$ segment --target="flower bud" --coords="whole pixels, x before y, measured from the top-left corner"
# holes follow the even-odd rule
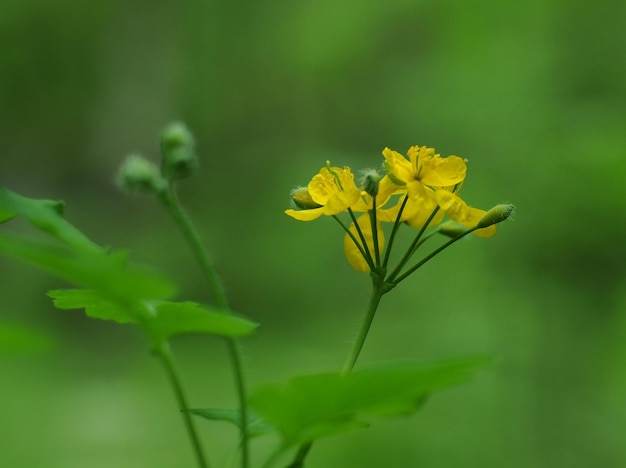
[[[184,178],[192,174],[198,166],[198,161],[195,152],[195,142],[193,136],[186,126],[180,122],[174,122],[164,129],[161,135],[160,146],[162,157],[161,173],[166,179],[170,180]]]
[[[299,187],[292,190],[291,195],[293,203],[300,209],[311,209],[318,208],[322,205],[317,204],[312,198],[307,187]]]
[[[378,171],[371,169],[367,169],[369,170],[364,171],[364,175],[361,181],[364,191],[374,198],[378,194],[379,186],[381,178],[382,178]]]
[[[484,228],[501,222],[505,220],[511,216],[515,211],[515,206],[511,204],[500,204],[492,208],[478,221],[477,226],[479,228]]]
[[[128,156],[121,166],[116,179],[119,186],[130,191],[158,192],[162,188],[166,182],[162,178],[156,165],[137,154],[133,154]]]
[[[441,234],[453,238],[459,237],[459,236],[464,234],[468,230],[462,225],[454,221],[448,221],[439,225],[437,231]]]

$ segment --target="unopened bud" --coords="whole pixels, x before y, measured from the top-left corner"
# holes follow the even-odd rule
[[[477,228],[484,228],[501,222],[505,220],[511,216],[515,211],[515,206],[511,204],[500,204],[492,208],[481,218],[477,224]]]
[[[365,171],[362,180],[362,184],[363,188],[370,196],[375,197],[378,193],[380,181],[382,177],[376,170],[370,169]]]
[[[298,208],[303,209],[311,209],[318,208],[321,206],[313,200],[307,188],[305,187],[298,187],[291,192],[292,201]]]
[[[161,135],[160,146],[162,157],[161,173],[168,180],[184,178],[192,174],[196,169],[198,165],[198,161],[195,152],[195,142],[193,136],[186,126],[180,122],[174,122],[164,129]]]
[[[437,231],[441,234],[447,236],[451,238],[455,238],[467,232],[467,228],[460,224],[454,221],[448,221],[439,225]]]
[[[157,166],[140,155],[134,154],[128,156],[121,166],[116,179],[119,186],[130,191],[158,192],[162,188],[165,183],[160,174]]]

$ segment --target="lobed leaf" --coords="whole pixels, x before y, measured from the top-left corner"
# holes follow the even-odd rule
[[[111,320],[121,324],[128,323],[137,323],[144,329],[153,344],[160,344],[179,334],[190,333],[209,334],[224,337],[246,336],[252,333],[259,325],[239,316],[210,308],[191,302],[172,302],[156,300],[122,300],[100,291],[87,289],[62,289],[49,291],[48,296],[52,298],[54,306],[60,309],[85,309],[86,315],[90,317],[105,320]]]
[[[15,216],[22,216],[35,226],[75,248],[91,251],[98,251],[103,249],[86,237],[83,233],[62,217],[64,209],[64,203],[60,201],[33,199],[19,195],[0,185],[0,222],[6,221]]]
[[[459,383],[467,379],[473,370],[487,363],[486,358],[458,360],[428,365],[412,363],[394,363],[361,369],[347,375],[332,373],[296,377],[284,383],[266,385],[252,394],[250,402],[260,416],[279,430],[285,447],[308,442],[320,437],[341,433],[366,425],[364,419],[368,417],[391,417],[415,412],[421,406],[425,397],[434,391]]]
[[[256,330],[258,324],[237,315],[222,310],[206,307],[193,302],[175,302],[159,301],[154,303],[155,314],[146,321],[145,325],[150,336],[156,341],[165,341],[176,335],[190,333],[210,334],[225,337],[247,336]]]
[[[53,299],[53,303],[56,308],[65,310],[78,309],[85,309],[85,312],[88,317],[104,320],[110,320],[121,324],[130,323],[135,323],[136,319],[130,312],[128,308],[108,298],[102,293],[96,290],[80,289],[59,289],[46,292],[48,296]]]
[[[98,290],[118,299],[131,300],[150,298],[167,298],[172,296],[175,291],[175,285],[161,275],[149,269],[132,264],[127,264],[125,253],[116,252],[111,254],[100,251],[91,251],[71,249],[65,246],[53,245],[43,241],[5,233],[0,233],[0,252],[31,264],[56,276],[79,286]]]

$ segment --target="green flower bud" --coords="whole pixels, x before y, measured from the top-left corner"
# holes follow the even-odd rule
[[[467,228],[460,224],[454,221],[448,221],[439,225],[437,231],[441,234],[447,236],[451,238],[455,238],[467,232]]]
[[[322,205],[317,204],[311,197],[310,193],[306,187],[299,187],[292,190],[291,195],[293,203],[300,209],[311,209],[318,208]]]
[[[131,191],[140,191],[154,193],[158,192],[166,185],[166,181],[162,178],[156,165],[137,154],[133,154],[128,156],[121,166],[116,179],[118,185],[124,189]]]
[[[364,171],[363,177],[361,181],[363,188],[370,196],[375,197],[378,193],[380,180],[383,179],[377,170],[369,169]]]
[[[180,122],[174,122],[164,129],[161,135],[160,146],[162,157],[161,173],[166,179],[170,180],[184,178],[190,176],[196,169],[198,165],[198,161],[195,152],[195,142],[193,136],[186,126]]]
[[[505,220],[511,216],[515,211],[515,206],[511,204],[500,204],[492,208],[481,218],[477,224],[477,227],[484,228],[501,222]]]

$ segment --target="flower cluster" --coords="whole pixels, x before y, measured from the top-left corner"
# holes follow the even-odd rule
[[[401,223],[405,223],[417,229],[421,236],[428,227],[441,226],[445,216],[455,222],[459,235],[465,235],[469,231],[480,237],[492,237],[496,231],[495,223],[480,222],[488,212],[470,206],[457,195],[466,177],[466,161],[458,156],[441,157],[434,149],[424,146],[412,146],[405,156],[388,148],[383,149],[385,175],[379,175],[377,171],[369,171],[365,174],[361,186],[357,186],[354,175],[349,167],[335,167],[327,163],[312,179],[307,186],[293,190],[292,199],[298,209],[289,209],[284,212],[297,220],[310,221],[325,215],[334,217],[341,223],[337,215],[346,212],[351,216],[351,226],[345,227],[344,250],[349,263],[357,270],[365,272],[372,271],[380,267],[384,244],[384,232],[381,223],[393,223],[392,237]],[[449,224],[439,230],[443,233],[450,232]]]

